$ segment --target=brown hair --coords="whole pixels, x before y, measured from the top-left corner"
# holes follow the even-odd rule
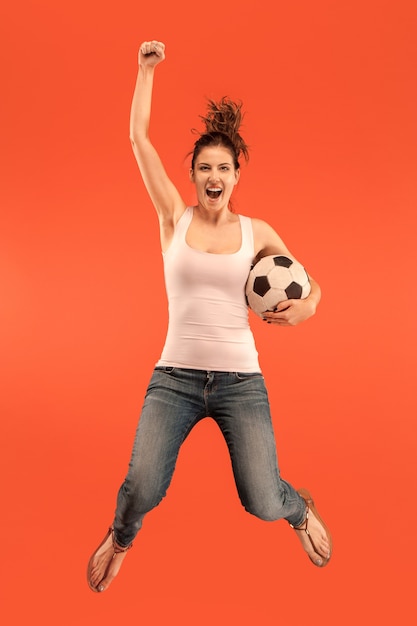
[[[239,133],[243,117],[242,108],[242,102],[235,102],[227,97],[222,97],[219,102],[209,99],[208,102],[208,110],[206,116],[199,116],[205,126],[205,132],[201,133],[195,129],[192,130],[200,135],[199,139],[195,142],[192,154],[191,168],[194,169],[195,161],[202,149],[209,146],[222,146],[231,152],[236,170],[240,167],[239,159],[242,154],[247,162],[249,158],[249,153],[248,146]]]

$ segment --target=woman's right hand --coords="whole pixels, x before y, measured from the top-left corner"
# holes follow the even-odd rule
[[[155,40],[151,40],[153,41],[143,42],[140,47],[138,58],[139,65],[143,67],[154,67],[165,59],[165,45],[161,42]]]

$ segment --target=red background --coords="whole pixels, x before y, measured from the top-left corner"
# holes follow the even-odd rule
[[[415,544],[416,355],[415,307],[417,172],[416,5],[412,0],[278,1],[227,3],[167,2],[18,0],[1,9],[1,187],[0,191],[1,351],[0,381],[2,509],[1,592],[4,624],[72,625],[137,623],[155,626],[170,624],[409,624],[414,614]],[[166,307],[156,220],[129,147],[128,122],[140,41],[155,38],[167,43],[167,61],[158,69],[151,134],[171,176],[189,202],[194,201],[186,157],[207,96],[242,98],[246,111],[244,135],[252,149],[251,163],[243,169],[234,204],[238,211],[269,220],[323,288],[323,299],[317,316],[297,329],[274,329],[251,318],[272,403],[282,474],[297,486],[309,486],[334,534],[334,559],[324,571],[313,568],[285,523],[267,524],[244,513],[236,495],[225,444],[210,419],[199,425],[185,444],[168,497],[150,516],[109,593],[92,595],[85,582],[85,564],[113,516],[116,491],[125,474],[139,410],[151,370],[160,353],[166,329]]]

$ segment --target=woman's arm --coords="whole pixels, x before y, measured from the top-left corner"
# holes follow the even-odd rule
[[[267,312],[263,314],[263,318],[269,323],[281,326],[294,326],[308,319],[314,315],[321,298],[321,289],[317,282],[309,275],[311,290],[309,296],[303,299],[295,299],[284,301],[278,304],[275,312]]]
[[[317,282],[309,275],[311,290],[309,296],[303,299],[294,299],[283,301],[277,305],[275,312],[267,312],[263,314],[263,318],[268,322],[276,325],[285,326],[294,326],[314,315],[321,298],[321,289]],[[253,226],[256,256],[255,262],[266,255],[279,254],[288,255],[294,258],[280,237],[270,225],[261,220],[253,219],[252,222]]]
[[[130,121],[130,138],[135,156],[146,188],[155,207],[161,223],[161,235],[166,231],[167,236],[185,209],[185,204],[176,188],[168,177],[161,160],[149,137],[149,130],[153,84],[155,67],[165,59],[165,47],[163,43],[155,41],[142,43],[139,52],[139,69],[132,103]]]

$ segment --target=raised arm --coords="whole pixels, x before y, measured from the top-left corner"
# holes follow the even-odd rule
[[[157,212],[160,221],[162,242],[164,247],[164,239],[169,239],[171,230],[185,209],[185,204],[176,188],[168,176],[160,158],[149,137],[152,95],[155,67],[165,59],[165,47],[162,42],[151,41],[142,43],[138,55],[139,66],[137,79],[132,103],[130,121],[130,138],[132,146],[144,183]]]

